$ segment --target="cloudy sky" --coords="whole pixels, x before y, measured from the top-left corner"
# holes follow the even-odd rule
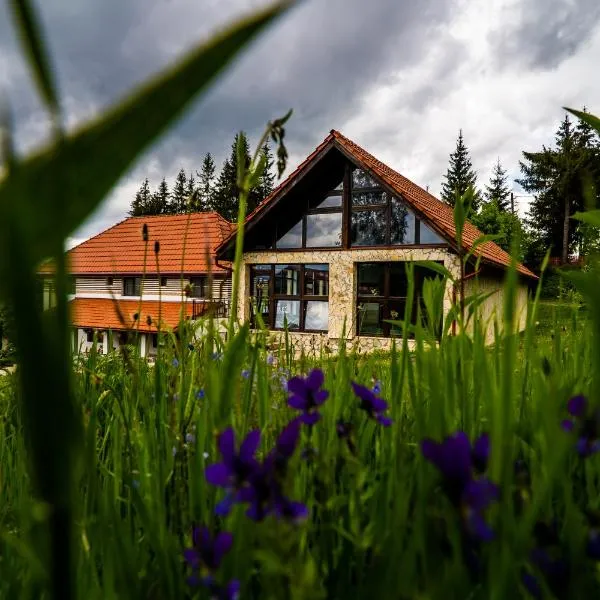
[[[303,0],[275,24],[234,63],[205,96],[198,100],[186,116],[127,173],[98,212],[73,235],[72,241],[84,239],[123,218],[144,176],[155,186],[164,175],[172,181],[179,168],[197,169],[205,152],[212,152],[220,166],[236,131],[243,129],[256,141],[267,121],[295,109],[287,130],[291,169],[335,127],[409,178],[437,194],[460,127],[463,131],[482,184],[499,156],[513,179],[518,175],[518,161],[523,150],[536,150],[551,142],[565,105],[600,112],[600,80],[597,69],[600,52],[600,2],[593,0]],[[73,126],[96,115],[136,85],[233,18],[267,3],[259,0],[37,0],[51,50],[68,126]],[[15,117],[19,150],[25,152],[43,141],[48,131],[45,115],[33,90],[12,29],[5,0],[0,0],[0,93],[8,97]],[[520,198],[519,209],[525,210],[527,198]]]

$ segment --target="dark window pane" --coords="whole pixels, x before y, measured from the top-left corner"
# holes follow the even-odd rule
[[[276,246],[278,249],[289,248],[298,248],[302,247],[302,220],[295,225],[286,233],[278,239]]]
[[[275,265],[275,294],[278,295],[296,296],[300,294],[299,286],[300,272],[301,266],[299,265]]]
[[[276,303],[275,326],[277,328],[282,328],[286,327],[290,330],[297,330],[300,326],[300,300],[278,300]]]
[[[191,292],[190,296],[194,298],[207,298],[210,296],[210,292],[208,282],[208,278],[204,277],[193,277],[195,278],[190,278]]]
[[[352,174],[352,183],[353,189],[360,188],[364,188],[377,187],[378,183],[367,174],[367,173],[360,169],[355,169]]]
[[[305,265],[305,273],[304,277],[305,287],[305,294],[315,296],[328,296],[328,284],[329,280],[328,265]]]
[[[123,279],[123,296],[139,296],[141,292],[141,277],[127,277]]]
[[[256,325],[255,316],[260,314],[264,323],[268,325],[269,323],[270,309],[269,300],[271,273],[271,265],[256,265],[251,267],[251,297],[252,323]]]
[[[341,194],[333,194],[326,197],[316,208],[323,208],[342,207],[342,198]]]
[[[390,264],[390,297],[406,297],[408,289],[408,281],[406,271],[406,266],[404,262],[395,262]]]
[[[382,320],[383,304],[379,302],[373,302],[361,301],[358,305],[358,331],[359,335],[383,335],[383,322]]]
[[[358,284],[358,296],[382,296],[384,293],[384,283],[385,263],[362,263],[357,266]]]
[[[400,201],[394,198],[391,207],[391,244],[415,244],[415,218],[413,213]]]
[[[444,240],[427,225],[421,221],[420,224],[420,244],[443,244],[447,242]]]
[[[390,324],[390,337],[401,337],[403,330],[403,323],[405,316],[406,304],[406,300],[391,300],[388,305],[388,312],[387,319],[394,321],[402,321],[402,323]],[[416,311],[411,311],[416,314]]]
[[[359,192],[354,192],[352,195],[352,206],[360,206],[375,205],[386,204],[388,200],[388,195],[385,191],[381,190],[375,190],[377,191]]]
[[[305,329],[309,330],[328,331],[328,302],[324,301],[306,301],[305,324]]]
[[[351,244],[354,246],[360,246],[383,245],[385,242],[385,232],[386,228],[385,217],[385,210],[369,210],[369,211],[352,212],[351,235]]]
[[[341,246],[342,228],[342,212],[337,213],[319,214],[311,214],[307,216],[306,247],[330,247]]]

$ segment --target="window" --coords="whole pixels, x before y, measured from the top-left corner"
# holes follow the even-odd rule
[[[306,213],[291,229],[283,229],[280,236],[279,230],[276,245],[276,249],[319,248],[342,247],[343,180],[334,189],[325,195],[313,200],[307,200]]]
[[[352,208],[350,241],[352,246],[398,245],[417,243],[415,216],[400,199],[394,197],[384,190],[367,174],[357,168],[352,174],[351,204]]]
[[[160,286],[162,287],[166,287],[168,283],[168,278],[163,276],[161,276],[160,281]]]
[[[402,325],[390,324],[387,320],[404,320],[408,293],[407,263],[403,262],[359,263],[357,267],[357,335],[372,336],[399,337],[402,333]],[[414,264],[413,270],[414,292],[410,321],[414,325],[420,310],[424,326],[433,315],[438,319],[434,327],[436,337],[441,334],[441,320],[443,296],[437,287],[431,316],[425,312],[424,289],[428,285],[427,280],[434,280],[439,277],[434,271]]]
[[[251,304],[253,325],[257,326],[259,314],[266,327],[283,330],[286,326],[290,331],[328,331],[328,315],[329,271],[327,264],[279,264],[277,265],[252,265],[251,270]]]
[[[125,277],[123,280],[123,296],[141,296],[141,277]]]
[[[158,348],[158,334],[154,333],[153,335],[152,333],[152,348],[154,349]]]
[[[210,296],[209,282],[207,277],[191,277],[190,282],[191,290],[190,297],[195,298],[209,298]]]
[[[420,224],[420,244],[445,244],[446,242],[428,226],[422,222]]]
[[[88,343],[93,343],[94,339],[94,332],[92,329],[88,329],[86,332],[86,339]]]
[[[112,276],[108,276],[110,277],[107,277],[107,281],[106,282],[108,287],[113,286],[114,280]]]

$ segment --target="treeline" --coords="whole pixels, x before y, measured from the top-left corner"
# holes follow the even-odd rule
[[[166,214],[177,214],[189,212],[216,211],[226,219],[233,222],[237,220],[239,191],[237,184],[238,157],[237,147],[240,134],[237,134],[232,144],[230,156],[226,158],[219,173],[217,175],[214,159],[210,152],[205,155],[200,170],[189,174],[181,169],[171,187],[164,177],[155,191],[151,190],[148,179],[145,179],[131,204],[129,215],[136,216]],[[275,182],[274,159],[270,146],[267,142],[262,149],[266,159],[266,168],[258,184],[251,192],[248,199],[248,212],[250,212],[272,192]],[[247,167],[251,160],[249,145],[246,136],[243,135],[245,161]]]
[[[450,156],[449,166],[442,185],[442,200],[453,206],[457,195],[463,195],[471,185],[475,197],[468,217],[483,233],[497,235],[496,243],[509,252],[514,238],[518,235],[520,259],[533,269],[538,269],[548,249],[551,255],[564,265],[572,255],[585,255],[600,248],[600,239],[597,229],[573,220],[574,212],[599,207],[600,175],[600,139],[590,126],[579,120],[575,123],[567,114],[556,132],[554,146],[544,147],[538,152],[524,152],[520,165],[521,176],[514,181],[532,196],[526,217],[521,220],[515,207],[511,202],[512,196],[507,173],[498,158],[489,183],[481,190],[478,185],[477,177],[461,130],[458,137],[455,150]]]

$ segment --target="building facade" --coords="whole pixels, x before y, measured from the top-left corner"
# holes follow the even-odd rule
[[[216,264],[215,250],[232,231],[232,226],[216,213],[196,213],[187,215],[169,215],[134,217],[125,220],[70,250],[68,260],[72,288],[69,303],[73,332],[74,351],[86,352],[95,342],[101,352],[106,353],[126,343],[139,345],[141,356],[151,356],[156,353],[162,334],[176,330],[181,319],[196,319],[210,311],[218,317],[227,314],[231,289],[230,266],[225,262]],[[46,309],[54,306],[54,291],[51,277],[52,265],[47,265],[40,271],[44,278],[43,302]]]

